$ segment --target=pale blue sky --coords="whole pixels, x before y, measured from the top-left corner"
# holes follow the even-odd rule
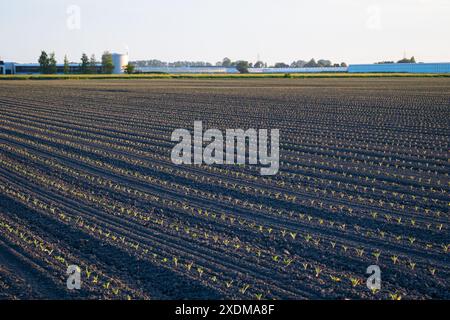
[[[414,55],[419,61],[450,61],[450,0],[234,0],[146,0],[19,0],[9,1],[3,0],[0,4],[0,57],[7,61],[26,62],[36,62],[40,50],[55,51],[60,62],[66,53],[71,61],[78,61],[82,52],[99,56],[105,50],[121,52],[129,51],[131,60],[148,59],[154,58],[166,61],[183,60],[201,60],[213,63],[228,55],[232,60],[243,59],[255,61],[259,55],[262,60],[272,63],[281,61],[289,63],[297,59],[328,58],[335,62],[364,63],[402,58],[405,51],[408,56]],[[70,5],[76,5],[80,10],[80,23],[78,28],[76,11]]]

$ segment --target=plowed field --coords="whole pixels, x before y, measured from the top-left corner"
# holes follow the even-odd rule
[[[449,216],[450,79],[400,79],[131,80],[0,81],[0,299],[401,299],[450,299]],[[209,128],[280,128],[280,170],[276,176],[261,176],[258,165],[175,165],[171,162],[172,132],[178,128],[192,129],[197,119]],[[81,267],[81,290],[68,290],[66,270],[69,265]],[[381,290],[368,290],[366,268],[377,264],[381,271]]]

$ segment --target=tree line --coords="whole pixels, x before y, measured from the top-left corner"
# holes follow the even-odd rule
[[[87,54],[83,53],[79,65],[79,71],[75,72],[71,69],[69,61],[66,54],[64,58],[63,73],[66,74],[76,73],[87,74],[112,74],[114,69],[113,59],[111,52],[105,51],[101,58],[101,62],[97,61],[96,57],[93,53],[89,58]],[[42,51],[40,56],[38,60],[40,67],[40,72],[43,74],[56,74],[58,70],[57,69],[57,63],[54,51],[48,55],[46,51]],[[129,64],[124,68],[124,72],[130,74],[134,72],[134,65]]]
[[[339,64],[335,63],[335,64],[328,60],[321,59],[317,61],[314,58],[308,61],[300,60],[295,61],[290,64],[288,64],[281,62],[276,63],[269,68],[308,68],[331,67],[347,67],[347,63],[343,62]],[[234,67],[241,73],[247,73],[249,68],[267,68],[268,64],[262,61],[258,61],[254,63],[243,60],[240,60],[233,62],[228,58],[224,58],[222,62],[219,62],[215,65],[226,67]]]
[[[255,62],[255,63],[244,60],[233,61],[226,56],[222,61],[217,62],[214,66],[220,67],[233,68],[231,67],[237,68],[240,72],[245,73],[250,68],[282,68],[325,67],[346,67],[347,65],[345,62],[333,64],[330,60],[321,59],[317,61],[314,58],[308,61],[300,60],[295,61],[290,64],[279,62],[269,66],[266,62],[260,61]],[[200,61],[184,61],[166,62],[155,59],[150,60],[142,60],[133,62],[133,64],[139,67],[156,67],[160,68],[169,67],[213,67],[212,63]]]
[[[249,68],[268,68],[266,67],[275,68],[298,68],[331,67],[345,67],[348,65],[344,62],[340,63],[341,64],[335,63],[334,64],[329,60],[321,59],[317,61],[313,58],[308,61],[300,60],[294,61],[289,64],[282,62],[278,62],[270,66],[266,63],[262,61],[258,61],[254,63],[243,60],[239,60],[234,62],[228,58],[224,58],[222,61],[217,63],[216,66],[231,67],[237,67],[241,65],[245,65]]]
[[[396,62],[398,63],[416,63],[416,60],[414,56],[412,56],[412,57],[408,59],[409,58],[404,58]],[[376,62],[376,64],[394,64],[395,62],[393,61],[383,61],[379,62]]]

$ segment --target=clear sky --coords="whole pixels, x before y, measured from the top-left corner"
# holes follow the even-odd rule
[[[79,61],[82,51],[99,57],[104,50],[116,52],[129,52],[131,60],[158,59],[166,61],[185,60],[200,60],[214,63],[226,56],[233,60],[242,59],[254,61],[259,57],[268,63],[283,62],[289,63],[297,59],[326,58],[334,62],[369,63],[384,60],[394,60],[413,55],[421,62],[450,61],[450,0],[226,0],[61,0],[2,0],[0,4],[0,56],[3,60],[21,62],[36,62],[41,50],[55,51],[59,62],[66,53],[71,61]]]

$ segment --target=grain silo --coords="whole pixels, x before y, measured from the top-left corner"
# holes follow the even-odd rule
[[[120,74],[124,73],[124,69],[128,64],[129,63],[128,54],[123,54],[113,53],[112,55],[112,59],[114,67],[113,73],[116,74]]]

